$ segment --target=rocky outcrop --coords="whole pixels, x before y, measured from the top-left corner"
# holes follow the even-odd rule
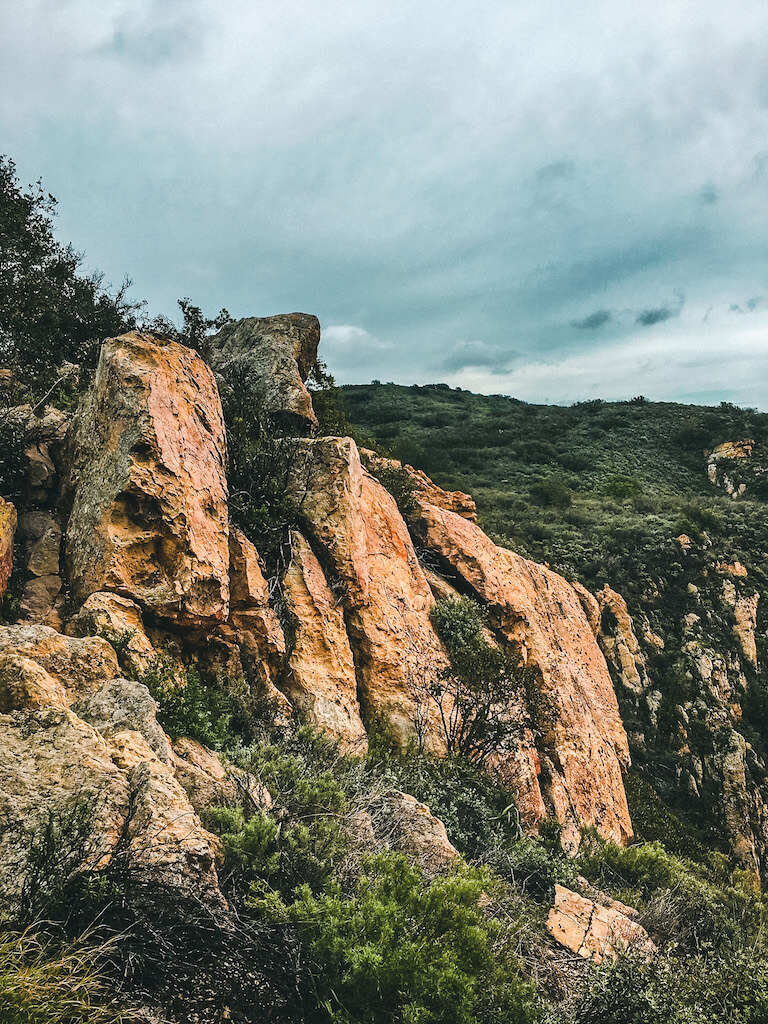
[[[629,952],[650,955],[656,951],[656,947],[643,927],[632,918],[637,914],[633,909],[615,901],[606,901],[607,905],[601,905],[560,885],[555,884],[555,905],[550,909],[546,924],[548,931],[557,942],[585,959],[590,959],[598,964],[606,960],[615,960],[620,954]]]
[[[497,546],[474,524],[451,512],[420,501],[416,529],[424,544],[488,607],[493,627],[535,673],[538,695],[533,713],[537,752],[517,761],[508,781],[517,787],[522,814],[532,817],[540,814],[541,800],[553,809],[564,828],[565,842],[578,846],[580,825],[595,825],[604,836],[623,843],[633,834],[620,772],[629,762],[628,743],[607,667],[574,589],[556,573]],[[520,779],[519,771],[527,766],[526,776]]]
[[[358,694],[363,721],[371,724],[380,716],[387,722],[397,740],[404,744],[415,737],[434,749],[441,749],[441,737],[433,713],[421,721],[418,691],[425,678],[447,666],[447,658],[428,618],[434,599],[415,552],[410,535],[395,502],[381,484],[362,468],[356,445],[350,438],[332,438],[298,441],[289,491],[297,502],[315,551],[319,553],[328,583],[343,596],[349,639],[355,655]],[[417,738],[417,723],[422,731]]]
[[[763,493],[768,472],[764,456],[759,459],[754,439],[743,439],[722,443],[707,454],[707,476],[711,484],[721,489],[734,500],[751,494],[757,485]]]
[[[182,626],[209,626],[226,619],[229,602],[227,529],[226,442],[221,407],[213,375],[196,353],[176,343],[166,343],[134,332],[104,342],[94,382],[80,410],[70,438],[68,461],[72,509],[66,533],[65,553],[70,582],[77,601],[84,602],[91,593],[109,591],[135,600],[144,610]]]
[[[620,682],[625,688],[638,695],[647,690],[650,685],[647,673],[645,658],[637,638],[624,598],[606,584],[597,594],[599,613],[598,629],[601,647],[609,664],[613,666]]]
[[[176,775],[173,751],[155,717],[156,704],[142,684],[120,678],[115,653],[106,641],[97,637],[69,638],[45,627],[18,626],[0,628],[0,905],[6,907],[19,896],[27,852],[33,834],[52,814],[65,817],[76,810],[93,820],[81,867],[87,870],[105,866],[113,856],[119,856],[123,865],[147,872],[167,884],[200,886],[218,900],[215,862],[220,852],[218,840],[204,829]]]
[[[5,594],[13,566],[13,552],[15,532],[17,524],[17,515],[14,506],[0,497],[0,598]]]
[[[320,333],[320,324],[316,317],[299,313],[293,313],[263,318],[248,318],[226,324],[211,341],[211,364],[221,380],[223,389],[236,388],[243,380],[256,389],[262,408],[284,422],[306,426],[317,425],[310,395],[304,383],[316,362]]]
[[[121,669],[131,678],[141,678],[157,658],[156,652],[145,632],[141,610],[133,601],[115,594],[105,593],[95,593],[90,595],[76,616],[66,626],[67,633],[76,637],[103,636],[116,648]]]
[[[341,600],[331,590],[318,560],[307,541],[297,530],[292,533],[292,558],[283,581],[283,594],[290,620],[291,639],[287,667],[280,684],[293,706],[299,709],[313,725],[337,739],[345,750],[363,753],[367,746],[367,736],[360,716],[354,660],[346,630]]]

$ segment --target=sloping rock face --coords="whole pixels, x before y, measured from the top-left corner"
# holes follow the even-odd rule
[[[311,426],[317,423],[310,394],[304,384],[316,360],[320,334],[320,324],[316,317],[299,312],[263,318],[248,318],[227,324],[211,341],[212,354],[211,365],[223,380],[235,387],[239,374],[246,374],[259,393],[265,411],[281,417],[288,417],[303,425]]]
[[[438,872],[446,870],[459,858],[459,853],[449,840],[444,823],[431,812],[429,807],[410,795],[397,790],[387,790],[379,799],[371,814],[372,829],[377,845],[403,852],[429,872]]]
[[[538,691],[537,708],[530,708],[536,729],[536,749],[515,764],[508,781],[517,786],[522,812],[533,818],[540,815],[541,802],[553,808],[564,829],[564,840],[572,846],[578,845],[580,824],[595,825],[603,835],[622,844],[633,834],[620,770],[630,762],[628,744],[608,669],[575,591],[565,580],[549,570],[493,544],[477,526],[452,512],[420,500],[416,528],[425,545],[488,607],[493,627],[522,658],[523,664],[535,670]]]
[[[477,510],[475,500],[469,495],[460,491],[446,491],[439,487],[422,471],[394,459],[385,458],[368,449],[360,449],[360,455],[364,465],[375,476],[384,475],[388,478],[381,481],[386,485],[393,474],[402,474],[410,488],[419,499],[449,511],[454,512],[473,522],[477,520]]]
[[[635,913],[633,909],[612,901],[605,907],[560,885],[555,884],[555,904],[550,910],[546,924],[549,932],[557,942],[586,959],[590,959],[598,964],[607,959],[614,960],[620,955],[629,951],[651,955],[657,948],[643,927],[627,915]]]
[[[281,687],[293,705],[301,710],[312,724],[337,739],[344,749],[363,754],[367,746],[367,736],[360,716],[354,660],[346,631],[343,610],[338,599],[330,589],[320,564],[307,541],[297,530],[292,533],[292,559],[283,581],[284,598],[290,615],[293,635],[290,645],[287,669],[282,678]]]
[[[6,907],[18,897],[23,881],[25,860],[32,835],[51,812],[62,813],[87,803],[93,816],[93,831],[82,868],[104,867],[113,856],[167,884],[198,887],[219,901],[215,867],[220,842],[203,828],[176,774],[170,743],[155,719],[156,705],[144,685],[120,678],[116,658],[108,643],[100,638],[69,639],[46,627],[19,626],[0,628],[0,907]]]
[[[82,603],[91,593],[109,591],[125,595],[156,616],[187,626],[204,626],[225,620],[229,602],[227,528],[226,441],[220,402],[212,372],[193,351],[175,343],[165,343],[133,332],[104,342],[94,383],[79,413],[70,440],[69,469],[72,509],[66,533],[65,555],[74,597]]]
[[[447,658],[428,618],[434,600],[406,526],[391,495],[361,465],[357,447],[350,438],[329,438],[298,442],[290,489],[298,504],[315,549],[326,566],[326,574],[337,578],[343,593],[349,639],[355,655],[358,694],[363,721],[371,726],[381,715],[401,744],[416,739],[435,751],[444,748],[433,710],[421,709],[417,693],[425,678],[447,666]]]
[[[0,498],[0,597],[4,596],[13,566],[13,550],[14,538],[17,522],[16,510],[12,504]]]

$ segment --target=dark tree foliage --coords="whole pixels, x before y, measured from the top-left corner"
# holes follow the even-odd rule
[[[18,180],[14,162],[6,156],[0,156],[0,359],[13,367],[35,396],[44,394],[57,380],[57,371],[65,361],[87,367],[95,365],[100,339],[134,328],[140,304],[130,302],[125,296],[131,283],[126,279],[114,294],[107,290],[100,273],[84,274],[79,270],[82,258],[71,245],[62,245],[54,236],[53,228],[56,200],[44,191],[40,182],[23,189]]]
[[[519,736],[524,723],[511,710],[519,703],[522,707],[526,686],[526,673],[508,653],[490,643],[483,634],[485,619],[482,608],[468,597],[438,601],[429,613],[433,626],[448,651],[450,667],[441,671],[428,683],[427,694],[438,710],[448,751],[473,763],[482,763],[490,754],[504,749]]]

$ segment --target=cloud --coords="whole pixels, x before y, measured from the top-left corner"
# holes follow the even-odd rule
[[[450,371],[456,371],[471,367],[486,367],[496,372],[502,372],[510,366],[517,354],[498,346],[491,345],[479,340],[459,341],[453,345],[442,363],[443,368]]]
[[[608,310],[597,310],[582,319],[572,321],[572,326],[580,330],[594,331],[604,326],[613,320],[613,314]]]
[[[645,327],[661,323],[679,316],[684,306],[684,296],[679,292],[677,296],[677,301],[675,305],[665,305],[660,307],[644,309],[636,317],[635,323]]]
[[[116,283],[128,273],[153,313],[175,313],[177,297],[188,295],[208,312],[225,307],[238,317],[299,309],[316,313],[327,327],[321,353],[339,378],[428,382],[470,366],[497,391],[496,375],[523,365],[565,365],[598,350],[597,342],[653,344],[656,332],[682,325],[686,312],[665,298],[673,281],[702,319],[706,309],[727,310],[735,296],[763,294],[768,154],[754,143],[768,136],[765,68],[768,61],[768,6],[761,0],[739,0],[738,17],[703,0],[608,5],[599,0],[568,7],[559,0],[435,1],[415,6],[407,0],[294,0],[230,0],[6,0],[0,37],[0,130],[24,180],[38,179],[59,199],[59,233]],[[724,350],[731,326],[713,314],[705,325],[718,324]]]

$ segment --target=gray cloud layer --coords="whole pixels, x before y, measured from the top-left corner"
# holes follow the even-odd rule
[[[737,0],[720,13],[706,0],[617,5],[603,0],[574,5],[561,0],[403,2],[250,0],[7,0],[0,15],[0,87],[3,144],[27,179],[40,176],[60,201],[60,231],[117,282],[128,271],[154,311],[172,312],[176,298],[187,294],[212,312],[225,305],[236,316],[300,309],[318,314],[325,329],[324,355],[340,380],[436,381],[510,393],[529,400],[563,401],[598,396],[742,401],[768,407],[768,318],[765,252],[768,204],[768,7],[760,0]]]

